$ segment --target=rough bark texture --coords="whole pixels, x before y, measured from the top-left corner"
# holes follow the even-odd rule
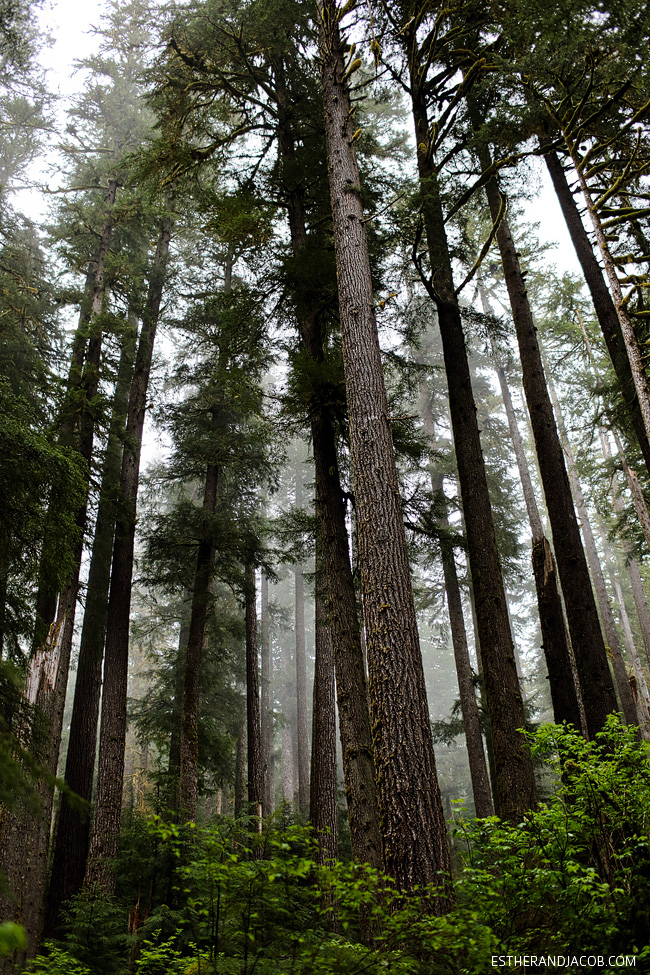
[[[309,811],[309,746],[307,700],[305,621],[305,607],[304,576],[301,568],[297,568],[294,573],[295,595],[295,635],[296,695],[297,729],[298,810],[301,816],[308,819]]]
[[[80,642],[74,697],[64,778],[71,791],[90,805],[95,761],[108,596],[116,511],[115,504],[119,484],[123,445],[124,427],[134,363],[137,327],[133,319],[124,337],[113,401],[111,422],[103,466],[100,492],[86,593],[85,610]],[[50,936],[59,925],[61,906],[81,888],[84,877],[89,838],[90,821],[88,812],[83,813],[63,796],[57,821],[50,883],[47,902],[45,936]]]
[[[309,743],[306,664],[305,617],[305,600],[304,577],[302,567],[297,567],[294,572],[295,598],[295,640],[297,738],[298,804],[298,811],[306,820],[309,816]],[[297,509],[302,507],[302,469],[299,463],[296,473],[296,488],[295,501]]]
[[[126,708],[131,590],[141,445],[146,409],[146,399],[155,337],[166,274],[167,258],[172,229],[172,220],[166,217],[162,223],[150,277],[130,396],[120,483],[120,501],[116,525],[108,609],[101,720],[98,782],[89,854],[84,884],[88,886],[97,886],[110,893],[113,888],[112,860],[116,851],[120,827],[126,727]]]
[[[246,700],[242,699],[241,707],[240,728],[236,744],[235,767],[234,798],[234,814],[236,818],[240,816],[245,812],[246,794],[246,739],[247,713]]]
[[[624,719],[629,724],[636,724],[636,709],[631,692],[612,611],[600,563],[600,559],[588,515],[567,433],[562,418],[561,409],[553,383],[549,378],[548,387],[562,437],[562,445],[567,459],[568,475],[577,513],[580,519],[585,550],[598,607],[602,621]],[[583,687],[583,700],[587,717],[589,732],[593,735],[597,729],[592,728],[589,722],[588,700],[584,690],[584,683],[581,674],[581,683]],[[610,706],[610,711],[617,708]],[[576,662],[579,664],[576,653]]]
[[[578,673],[589,734],[594,735],[603,725],[607,714],[616,709],[616,700],[585,554],[582,545],[561,443],[556,426],[531,309],[513,238],[507,220],[502,211],[505,201],[494,178],[486,183],[486,192],[493,222],[499,220],[497,239],[514,320],[522,367],[522,377],[552,532],[560,581],[564,598],[568,625]],[[487,169],[491,162],[488,150],[478,154],[483,168]]]
[[[334,425],[326,405],[315,397],[310,419],[316,480],[316,508],[323,554],[327,610],[335,660],[337,704],[345,786],[353,854],[358,861],[367,862],[379,870],[383,867],[367,684],[353,577],[350,563],[345,504],[341,485]],[[286,97],[279,97],[279,142],[283,160],[287,168],[286,193],[292,248],[298,255],[307,245],[306,220],[302,188],[291,176],[295,171],[293,160],[294,151]],[[322,333],[316,309],[298,317],[302,347],[314,362],[322,362],[324,358]]]
[[[263,774],[260,714],[260,688],[257,626],[255,570],[250,563],[245,569],[245,624],[246,646],[246,677],[248,785],[248,799],[251,815],[256,815],[260,820],[260,831],[263,811],[264,778]]]
[[[37,813],[24,807],[4,815],[0,837],[0,868],[5,874],[9,894],[0,900],[3,917],[23,923],[28,937],[27,957],[34,956],[41,936],[54,790],[51,779],[57,772],[80,574],[95,426],[94,400],[98,392],[103,334],[101,322],[97,320],[105,295],[104,266],[112,235],[113,217],[109,212],[100,233],[97,253],[88,275],[89,289],[86,294],[73,347],[68,391],[60,423],[59,435],[62,443],[72,445],[87,465],[86,498],[75,516],[79,534],[72,552],[73,572],[56,604],[56,595],[47,585],[39,586],[36,623],[24,694],[28,701],[36,705],[46,743],[40,755],[40,762],[46,774],[37,785],[41,806]],[[105,200],[109,210],[115,200],[117,182],[110,179]]]
[[[455,663],[476,815],[478,817],[486,817],[494,814],[492,798],[474,685],[474,680],[469,656],[460,589],[453,548],[450,537],[442,475],[436,473],[432,465],[430,474],[432,489],[442,509],[437,521],[440,532],[440,547]],[[435,427],[430,402],[422,395],[421,411],[425,430],[432,444],[435,440]]]
[[[585,278],[608,351],[611,358],[646,466],[650,474],[650,442],[645,426],[615,305],[600,268],[565,174],[563,166],[554,150],[549,149],[544,157],[568,230]]]
[[[557,723],[567,722],[576,728],[581,729],[581,719],[578,695],[571,657],[571,651],[565,625],[564,614],[558,584],[555,561],[549,542],[546,538],[536,501],[523,443],[519,429],[505,372],[500,364],[496,343],[492,339],[492,350],[496,361],[498,377],[527,511],[531,533],[533,570],[534,574],[543,647],[547,668],[554,718]],[[481,288],[484,311],[492,313],[487,297]]]
[[[345,72],[344,49],[338,28],[339,8],[333,0],[319,3],[319,35],[330,190],[331,197],[350,438],[366,630],[374,752],[386,868],[401,889],[411,889],[414,885],[440,882],[440,872],[450,869],[445,822],[437,777],[399,491],[377,331],[359,175],[354,147],[354,120]],[[432,906],[442,911],[447,899],[441,895]]]
[[[179,813],[183,821],[196,821],[198,794],[198,739],[199,683],[200,668],[203,650],[208,605],[213,572],[214,550],[210,538],[203,537],[199,542],[194,580],[188,638],[183,675],[180,728],[180,754]],[[202,512],[207,522],[215,514],[219,471],[217,464],[207,464]]]
[[[310,795],[310,822],[318,834],[319,844],[318,857],[320,862],[336,859],[338,854],[338,812],[337,789],[335,674],[333,647],[323,598],[319,588],[322,570],[321,546],[317,541],[316,560],[315,637],[315,671],[314,675]]]
[[[493,774],[492,781],[495,812],[503,818],[517,820],[535,803],[535,784],[531,758],[520,731],[525,725],[525,715],[517,671],[501,568],[495,534],[463,330],[453,279],[436,171],[430,151],[430,132],[425,101],[417,80],[417,68],[411,55],[411,95],[416,137],[418,167],[422,190],[423,216],[431,268],[435,270],[430,289],[437,308],[449,394],[450,411],[467,539],[482,660],[485,695],[490,719]]]
[[[273,719],[272,700],[272,674],[273,664],[270,634],[269,603],[269,584],[267,575],[262,570],[261,579],[261,611],[260,628],[261,682],[260,693],[261,711],[260,715],[261,733],[262,758],[264,781],[264,807],[265,815],[272,815],[273,811],[274,790],[272,756]]]

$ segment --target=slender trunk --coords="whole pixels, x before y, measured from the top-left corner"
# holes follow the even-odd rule
[[[239,728],[239,732],[236,743],[235,766],[234,799],[234,811],[235,819],[239,817],[245,812],[246,794],[246,775],[245,771],[246,759],[246,747],[247,710],[245,698],[242,698],[241,707],[241,714]]]
[[[544,156],[563,215],[587,285],[602,332],[640,448],[647,468],[650,474],[650,444],[640,407],[615,305],[594,252],[560,160],[554,150],[549,149]]]
[[[307,694],[306,659],[304,577],[302,567],[297,567],[294,572],[295,594],[295,642],[297,743],[298,795],[298,810],[301,816],[308,820],[309,814],[309,744]],[[302,470],[300,462],[296,470],[296,485],[295,504],[298,509],[302,507]]]
[[[650,517],[644,495],[635,472],[630,467],[618,432],[614,429],[614,436],[623,469],[633,501],[638,520],[649,548],[650,548]]]
[[[101,721],[98,784],[85,884],[98,887],[109,893],[113,890],[112,861],[116,851],[120,827],[125,743],[130,609],[137,499],[142,435],[146,409],[146,399],[154,344],[166,274],[167,259],[173,223],[167,216],[162,222],[150,277],[130,396],[120,483],[120,500],[116,525],[108,609]]]
[[[335,675],[333,647],[323,598],[320,589],[321,583],[322,559],[320,543],[317,539],[316,560],[315,633],[315,671],[314,675],[310,799],[310,821],[318,836],[318,858],[320,863],[336,859],[338,854],[338,820],[335,699]]]
[[[460,589],[452,544],[449,533],[446,498],[444,492],[442,475],[437,473],[431,464],[430,473],[432,490],[439,503],[441,512],[438,516],[437,523],[440,533],[440,547],[455,663],[476,815],[481,818],[493,815],[493,806],[475,691],[473,674],[469,656]],[[423,395],[421,409],[425,431],[431,443],[435,441],[435,427],[430,402]]]
[[[424,94],[420,91],[416,76],[417,67],[411,56],[412,105],[416,136],[418,169],[421,183],[423,215],[431,268],[436,273],[430,294],[437,308],[449,394],[449,403],[472,578],[483,667],[484,687],[491,728],[493,764],[492,788],[496,813],[506,819],[518,820],[535,803],[535,783],[531,757],[520,730],[525,727],[525,715],[517,671],[502,574],[493,521],[464,335],[453,278],[437,175],[429,144],[430,131]]]
[[[261,712],[260,718],[261,728],[262,761],[264,780],[264,805],[265,815],[272,815],[274,791],[272,760],[273,714],[271,700],[272,674],[273,665],[270,636],[269,603],[269,587],[267,575],[262,570],[261,579]]]
[[[338,21],[340,10],[335,0],[319,2],[319,35],[330,192],[331,197],[350,440],[366,630],[374,752],[386,868],[400,889],[408,890],[419,884],[437,883],[450,870],[446,828],[437,776],[397,475],[378,338],[359,174],[354,146],[354,123]],[[443,911],[448,899],[440,895],[431,902],[434,911]]]
[[[589,734],[593,735],[602,728],[608,713],[616,709],[616,700],[587,564],[572,499],[571,488],[547,386],[536,330],[514,242],[507,219],[502,213],[505,201],[494,178],[486,184],[486,193],[493,222],[501,218],[497,231],[497,238],[519,346],[523,382],[552,532],[560,582],[563,592],[569,630],[578,673]],[[492,164],[487,147],[479,152],[479,159],[484,170]],[[570,667],[568,655],[565,666]]]
[[[209,523],[216,509],[219,468],[217,464],[207,464],[202,512],[205,526],[203,536],[199,542],[194,580],[187,647],[183,672],[183,685],[181,701],[180,743],[179,812],[183,821],[195,821],[197,813],[198,793],[198,731],[200,666],[202,657],[208,606],[214,566],[214,549],[209,537]],[[216,421],[216,409],[212,415]]]
[[[42,721],[40,733],[46,740],[40,763],[45,773],[38,785],[40,807],[37,812],[24,808],[6,815],[2,831],[0,867],[4,872],[11,895],[6,903],[0,902],[5,917],[19,920],[25,927],[28,939],[27,958],[35,954],[41,936],[54,791],[53,778],[57,772],[79,584],[95,427],[95,411],[93,403],[98,393],[103,332],[99,315],[105,295],[104,264],[112,235],[112,216],[108,216],[102,229],[95,264],[89,277],[93,289],[87,296],[74,344],[69,387],[59,428],[60,442],[73,445],[86,465],[86,496],[76,515],[78,535],[72,551],[73,571],[58,599],[55,621],[56,595],[45,580],[41,580],[36,602],[37,616],[26,682],[25,694],[29,702],[35,704]],[[109,206],[114,202],[117,182],[110,180],[105,203]],[[86,327],[89,331],[86,345]]]
[[[132,320],[124,337],[113,402],[112,416],[104,459],[98,509],[86,593],[86,600],[79,652],[72,714],[64,778],[68,787],[90,807],[96,754],[97,728],[101,690],[102,668],[111,561],[116,514],[115,501],[119,483],[123,446],[124,429],[134,362],[137,333],[136,323]],[[82,887],[88,848],[90,823],[89,812],[81,810],[77,801],[72,805],[62,796],[54,843],[54,849],[46,915],[45,936],[51,936],[59,924],[61,908],[66,901]]]
[[[527,511],[531,533],[532,549],[532,562],[535,581],[543,648],[546,661],[554,718],[557,723],[567,722],[577,729],[582,728],[578,694],[572,665],[570,644],[567,635],[561,598],[558,585],[555,559],[545,534],[536,501],[523,443],[517,422],[506,376],[500,363],[496,343],[491,339],[492,351],[496,364],[498,377]],[[480,285],[482,302],[487,313],[492,313],[485,291]]]
[[[294,799],[294,785],[296,778],[294,764],[294,754],[291,730],[290,713],[293,695],[293,684],[291,678],[292,661],[288,646],[285,645],[282,650],[283,680],[281,705],[282,717],[281,740],[281,788],[282,802],[292,808]]]
[[[548,387],[557,419],[567,460],[568,474],[584,540],[586,555],[611,659],[623,716],[626,723],[633,725],[637,723],[636,709],[631,692],[612,611],[596,545],[567,434],[562,417],[561,409],[553,382],[549,378]],[[589,715],[587,698],[583,692],[583,699],[587,716]],[[595,733],[590,726],[590,734]]]
[[[245,568],[245,608],[247,712],[248,799],[251,815],[257,815],[259,822],[258,831],[262,829],[264,783],[262,758],[260,714],[260,693],[259,662],[257,630],[255,571],[250,562]]]
[[[628,679],[632,688],[632,681],[636,682],[637,694],[632,693],[637,713],[637,720],[642,736],[646,740],[650,740],[650,716],[649,712],[650,698],[647,685],[635,644],[620,583],[609,561],[608,562],[608,572],[617,602],[627,650],[628,659],[631,660],[634,673],[634,677]]]
[[[628,562],[628,568],[637,617],[641,631],[646,653],[647,663],[650,667],[650,612],[648,608],[648,603],[645,594],[638,564],[636,559],[630,558]]]
[[[327,606],[335,663],[339,733],[342,749],[343,768],[353,856],[360,862],[366,862],[381,870],[383,863],[367,684],[353,577],[350,562],[345,506],[342,492],[333,419],[322,398],[314,397],[310,420],[314,458],[316,487],[316,509],[322,546]],[[292,249],[297,256],[307,245],[306,218],[302,188],[291,180],[291,173],[295,173],[293,140],[288,118],[287,98],[279,92],[279,142],[283,161],[287,167],[286,191]],[[316,309],[311,308],[298,317],[302,347],[313,362],[322,362],[324,358],[323,337]],[[278,69],[278,80],[283,79],[282,71]]]
[[[183,684],[185,669],[185,659],[189,637],[189,620],[183,618],[180,625],[178,646],[174,668],[174,695],[172,705],[172,723],[169,744],[168,769],[169,793],[169,808],[175,815],[179,812],[179,788],[181,757],[180,733],[181,725]],[[183,604],[189,603],[191,608],[192,591],[184,590]]]
[[[58,421],[59,440],[64,444],[75,447],[89,463],[92,453],[92,432],[94,428],[93,413],[89,408],[90,401],[97,392],[102,339],[102,330],[95,320],[101,309],[105,292],[105,263],[110,249],[114,220],[112,209],[117,193],[117,179],[109,179],[104,200],[108,212],[100,231],[95,252],[88,268],[77,328],[73,339],[70,364],[65,398]],[[45,577],[41,575],[36,599],[36,619],[31,652],[36,652],[44,645],[57,610],[57,595]],[[81,423],[85,430],[83,438],[78,423],[84,415],[87,419]],[[78,519],[83,519],[81,530],[85,527],[85,506]],[[80,401],[84,393],[86,406],[80,410]]]
[[[577,153],[577,146],[572,146],[572,159],[584,197],[588,207],[596,238],[604,264],[628,359],[638,403],[641,412],[646,439],[650,438],[650,391],[644,365],[644,358],[622,291],[614,259],[609,248],[609,244]]]

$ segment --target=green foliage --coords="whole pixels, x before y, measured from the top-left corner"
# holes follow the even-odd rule
[[[69,952],[47,941],[44,946],[45,953],[38,956],[28,967],[26,971],[30,973],[39,973],[39,975],[91,975],[91,969],[77,959]]]
[[[8,957],[16,950],[24,950],[27,944],[26,933],[24,929],[21,925],[11,922],[6,922],[0,925],[0,956]]]
[[[158,856],[175,861],[174,882],[145,918],[131,952],[131,969],[141,975],[191,975],[202,972],[224,975],[330,975],[334,973],[378,975],[485,975],[494,954],[570,954],[637,955],[637,968],[650,958],[646,935],[650,913],[650,842],[646,820],[650,799],[650,770],[646,745],[613,716],[595,741],[588,742],[572,729],[550,725],[528,735],[534,756],[545,761],[560,782],[556,795],[513,826],[493,818],[457,822],[457,847],[461,848],[453,909],[441,918],[428,911],[433,891],[417,890],[414,897],[396,891],[391,879],[364,865],[340,862],[318,865],[314,838],[306,827],[292,826],[279,831],[271,821],[259,835],[254,818],[183,829],[155,817],[146,828]],[[75,906],[65,945],[50,946],[31,971],[85,975],[126,971],[128,942],[124,914],[116,904],[91,899]]]

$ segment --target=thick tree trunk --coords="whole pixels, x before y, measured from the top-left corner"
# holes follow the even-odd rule
[[[354,146],[354,123],[338,22],[340,9],[334,0],[319,2],[319,36],[329,177],[338,283],[350,440],[366,630],[374,752],[386,868],[400,889],[408,890],[419,884],[439,883],[441,874],[450,870],[446,828],[437,776],[397,475],[377,331],[360,182]],[[448,901],[441,895],[432,904],[433,910],[443,911]]]
[[[272,754],[273,724],[272,693],[272,675],[273,665],[270,634],[269,603],[269,588],[268,577],[262,569],[261,580],[261,710],[260,718],[261,728],[262,761],[264,780],[264,810],[266,816],[272,815],[273,811],[274,788]]]
[[[437,308],[449,394],[449,403],[467,540],[483,666],[484,687],[491,728],[493,767],[492,788],[496,813],[503,818],[517,820],[535,803],[535,783],[531,757],[520,731],[525,725],[525,714],[517,672],[501,568],[495,534],[463,329],[453,279],[437,176],[430,150],[430,132],[426,106],[416,78],[417,67],[411,59],[412,104],[416,137],[418,167],[422,190],[423,216],[431,268],[435,270],[430,292]]]
[[[636,707],[631,692],[613,615],[595,541],[562,415],[560,406],[553,382],[549,377],[548,387],[558,423],[564,451],[567,459],[568,475],[585,545],[585,551],[607,642],[624,720],[633,725],[637,723]],[[588,704],[583,688],[583,700],[588,718]],[[590,734],[595,734],[594,729],[589,727]]]
[[[132,318],[124,337],[113,402],[112,416],[104,459],[94,538],[87,585],[84,617],[80,643],[71,722],[64,778],[68,787],[90,807],[96,754],[97,729],[101,691],[103,656],[111,562],[116,514],[115,502],[119,485],[125,423],[134,362],[137,333],[137,323]],[[82,887],[85,870],[90,826],[89,810],[82,813],[77,803],[71,804],[62,796],[54,841],[54,849],[46,913],[45,936],[51,936],[59,925],[61,906]]]
[[[310,419],[316,479],[316,508],[323,554],[327,609],[335,661],[337,702],[344,777],[353,856],[360,862],[367,862],[377,869],[383,868],[383,861],[366,676],[353,577],[350,563],[345,504],[343,500],[333,420],[326,405],[315,396]],[[279,97],[279,142],[283,160],[287,168],[286,191],[292,249],[297,256],[307,245],[306,220],[302,188],[295,181],[294,146],[287,113],[287,98]],[[323,362],[324,354],[321,326],[315,308],[298,316],[302,347],[313,362]]]
[[[98,782],[93,823],[85,883],[88,887],[97,886],[110,894],[114,885],[112,861],[116,851],[120,827],[125,743],[130,609],[137,499],[142,435],[146,410],[146,399],[154,344],[166,274],[167,259],[173,223],[167,216],[162,222],[150,277],[130,396],[120,484],[120,500],[116,525],[108,609],[101,720]]]
[[[562,163],[552,148],[545,152],[546,164],[586,282],[602,332],[645,463],[650,475],[650,442],[641,410],[616,308],[593,249],[566,177]]]
[[[476,815],[481,818],[493,815],[494,811],[481,730],[472,669],[469,656],[460,589],[453,548],[450,537],[442,475],[436,473],[431,464],[430,471],[432,489],[441,506],[441,513],[436,520],[440,531],[440,547],[455,663]],[[430,403],[421,393],[421,411],[425,431],[432,445],[435,441],[435,426]]]
[[[646,653],[648,665],[650,666],[650,612],[648,608],[648,603],[645,594],[638,564],[635,558],[628,561],[628,568],[637,617],[641,631]]]
[[[578,694],[572,665],[570,644],[567,635],[561,598],[558,586],[555,560],[549,543],[546,538],[537,506],[531,477],[505,373],[500,363],[496,344],[492,338],[492,350],[496,364],[498,377],[527,511],[531,533],[532,549],[532,562],[535,581],[543,648],[546,661],[554,718],[557,723],[567,722],[577,729],[582,728]],[[481,286],[481,296],[485,313],[492,313],[487,297]]]
[[[322,559],[320,543],[317,539],[316,559],[315,632],[315,671],[314,675],[310,799],[310,821],[318,836],[319,848],[318,857],[320,863],[336,859],[338,854],[338,812],[337,789],[335,676],[333,648],[321,588]]]
[[[538,340],[524,280],[507,219],[502,212],[505,201],[494,178],[486,183],[486,193],[493,222],[501,218],[497,231],[497,238],[516,331],[522,367],[522,377],[551,527],[570,636],[576,663],[589,734],[593,735],[602,728],[607,715],[616,709],[616,701],[596,606],[571,494],[571,488],[547,386]],[[487,148],[478,153],[484,171],[492,163]],[[566,665],[571,667],[567,656]]]

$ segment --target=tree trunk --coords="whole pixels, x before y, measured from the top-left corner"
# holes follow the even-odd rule
[[[263,812],[264,779],[263,774],[260,717],[259,656],[258,652],[255,571],[251,563],[245,567],[245,620],[246,642],[247,717],[248,799],[251,815],[256,815],[260,822],[259,829],[261,832],[261,823]]]
[[[596,238],[605,267],[610,286],[612,299],[616,310],[631,372],[638,403],[642,417],[646,440],[650,437],[650,390],[644,364],[644,357],[623,296],[615,261],[609,249],[609,244],[593,199],[577,153],[577,148],[572,146],[572,159],[584,197],[588,207]]]
[[[641,410],[616,308],[591,244],[559,158],[553,149],[548,149],[544,156],[563,215],[587,284],[601,329],[646,466],[650,475],[650,442]]]
[[[483,667],[484,687],[491,728],[493,767],[492,788],[496,813],[503,818],[517,820],[535,803],[535,783],[531,757],[520,731],[525,725],[525,714],[517,672],[501,568],[495,534],[463,329],[454,285],[437,176],[429,145],[430,132],[425,101],[416,77],[418,69],[411,53],[411,95],[416,138],[418,169],[421,183],[423,216],[431,267],[436,275],[429,291],[437,309],[449,394],[449,404],[465,524]]]
[[[650,615],[637,560],[632,558],[628,562],[628,568],[637,617],[641,631],[646,652],[647,663],[650,667]]]
[[[314,396],[310,419],[316,482],[316,509],[323,555],[327,609],[335,661],[337,702],[344,777],[353,855],[360,862],[368,862],[376,869],[383,869],[383,861],[367,685],[355,591],[350,561],[345,505],[341,485],[334,424],[326,403]],[[279,95],[279,142],[283,160],[287,168],[285,181],[292,249],[297,256],[307,245],[306,219],[302,188],[295,181],[294,145],[287,112],[287,99]],[[313,362],[322,362],[324,358],[323,337],[316,308],[297,316],[302,346]]]
[[[315,583],[315,641],[316,645],[313,702],[310,796],[310,821],[318,836],[318,859],[320,863],[338,858],[338,816],[337,783],[334,654],[324,603],[320,589],[321,585],[322,559],[319,543],[317,539]]]
[[[354,118],[345,71],[344,50],[338,27],[340,9],[334,0],[324,0],[318,4],[319,37],[330,192],[331,197],[350,440],[366,630],[374,752],[385,862],[399,889],[408,890],[419,884],[439,883],[441,875],[450,869],[446,830],[437,776],[397,475],[377,331],[359,175],[354,146]],[[448,899],[439,895],[431,905],[434,911],[443,911]]]
[[[267,574],[262,569],[261,580],[261,712],[260,718],[261,728],[262,761],[264,780],[264,808],[266,817],[273,814],[274,787],[272,759],[273,720],[272,697],[272,675],[273,665],[270,634],[269,603],[269,586]]]
[[[611,659],[619,698],[625,722],[633,725],[637,723],[636,709],[630,688],[619,640],[596,545],[567,434],[562,417],[561,410],[553,382],[549,378],[548,387],[562,437],[564,450],[567,459],[568,473],[578,516],[580,520],[586,555]],[[589,716],[587,700],[583,692],[583,699],[587,716]],[[590,727],[590,734],[595,734],[594,730]]]
[[[108,609],[101,720],[98,785],[85,882],[88,887],[97,886],[109,894],[113,888],[112,861],[116,851],[120,827],[126,727],[126,708],[131,590],[142,433],[145,419],[147,392],[154,344],[166,274],[167,259],[172,229],[172,220],[166,216],[162,222],[150,277],[130,396],[120,483],[120,500],[116,525]]]
[[[616,700],[586,560],[571,494],[571,488],[547,386],[538,340],[524,280],[507,219],[502,213],[505,201],[493,177],[485,186],[491,217],[495,222],[501,217],[497,232],[497,239],[514,320],[522,367],[522,377],[551,527],[570,636],[576,663],[589,734],[593,735],[603,727],[607,714],[616,709]],[[492,164],[487,147],[478,153],[481,165],[485,171]],[[568,655],[565,666],[570,667]]]
[[[70,364],[65,398],[58,421],[59,440],[66,445],[73,446],[90,462],[92,451],[92,438],[89,443],[88,435],[94,428],[94,422],[85,424],[85,437],[75,436],[80,415],[89,414],[88,404],[98,388],[88,383],[97,383],[102,341],[102,329],[93,326],[94,320],[101,310],[105,292],[105,264],[110,248],[114,223],[112,208],[116,198],[118,184],[116,179],[109,179],[104,200],[108,212],[100,231],[95,252],[88,269],[77,328],[73,339]],[[41,575],[36,600],[36,618],[32,646],[32,654],[38,651],[45,643],[57,610],[57,594]],[[80,398],[83,391],[86,395],[84,409],[80,411]],[[85,507],[83,517],[82,532],[85,525]]]
[[[103,332],[99,317],[104,297],[104,262],[110,245],[113,216],[108,216],[102,229],[94,267],[87,277],[93,288],[87,294],[74,343],[69,386],[60,423],[59,435],[62,443],[73,445],[86,464],[86,498],[75,516],[79,533],[72,552],[73,572],[58,600],[55,619],[56,595],[46,583],[39,586],[36,603],[37,615],[24,695],[44,721],[39,733],[47,740],[39,761],[45,772],[38,785],[40,808],[37,813],[24,807],[5,815],[0,846],[0,868],[4,871],[10,895],[0,906],[6,919],[15,919],[24,925],[28,937],[27,958],[35,954],[41,936],[54,790],[52,779],[57,772],[79,584],[95,426],[94,400],[98,392]],[[110,180],[106,197],[108,207],[114,202],[117,182]]]
[[[543,648],[546,661],[554,718],[557,723],[566,722],[581,730],[581,718],[578,694],[571,657],[571,651],[566,629],[561,597],[558,586],[555,560],[549,543],[545,535],[535,496],[522,439],[520,434],[505,372],[500,363],[496,344],[492,337],[491,345],[521,483],[531,531],[532,556]],[[486,313],[493,314],[483,287],[479,284],[482,302]]]
[[[246,758],[246,741],[247,713],[246,700],[242,697],[241,708],[240,728],[236,743],[235,766],[234,799],[234,814],[236,818],[240,817],[245,811],[246,795],[246,776],[245,772]]]
[[[491,816],[494,812],[474,685],[474,680],[469,656],[460,589],[453,548],[449,534],[446,499],[444,492],[442,475],[436,473],[431,463],[430,472],[432,490],[441,505],[441,513],[436,520],[440,533],[440,547],[455,663],[476,815],[481,818]],[[421,411],[425,431],[432,445],[435,441],[435,426],[430,403],[421,393]]]
[[[291,730],[290,714],[293,696],[293,683],[290,675],[292,668],[291,656],[287,644],[282,651],[283,678],[281,704],[282,719],[281,734],[281,792],[283,804],[292,807],[294,800],[294,785],[296,778],[294,763],[294,754]]]
[[[194,580],[187,647],[183,672],[183,685],[181,702],[180,741],[179,813],[183,822],[196,821],[198,797],[198,731],[200,666],[203,653],[206,619],[214,566],[214,551],[211,541],[203,535],[199,543]],[[218,464],[207,465],[202,511],[205,525],[204,532],[209,535],[209,521],[215,513],[219,472]],[[212,416],[216,420],[216,410]]]
[[[137,328],[135,320],[131,319],[124,337],[113,402],[112,415],[104,461],[93,545],[87,585],[84,617],[80,643],[72,714],[64,778],[71,791],[88,804],[88,811],[82,813],[77,803],[72,805],[62,795],[56,830],[45,926],[45,937],[51,936],[60,923],[60,911],[65,902],[82,887],[85,870],[90,826],[89,810],[92,794],[102,676],[102,669],[111,561],[116,513],[115,503],[119,484],[126,416],[134,363]]]

